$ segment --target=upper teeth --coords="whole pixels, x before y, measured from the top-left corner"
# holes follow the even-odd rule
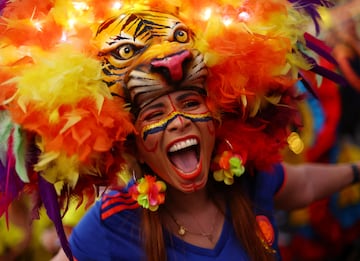
[[[191,146],[196,145],[198,144],[197,140],[193,138],[192,139],[184,140],[186,141],[181,141],[176,143],[170,147],[169,152],[174,152]]]

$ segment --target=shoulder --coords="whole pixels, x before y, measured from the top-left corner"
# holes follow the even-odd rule
[[[265,206],[272,208],[274,196],[280,191],[283,185],[285,180],[285,176],[284,167],[280,164],[275,164],[269,170],[263,171],[257,171],[256,174],[248,175],[246,179],[246,185],[249,192],[250,197],[255,205],[264,207]]]
[[[277,163],[273,165],[267,170],[257,171],[244,175],[243,184],[244,188],[247,192],[252,200],[266,199],[266,201],[272,200],[275,194],[277,194],[282,188],[285,182],[286,177],[284,167],[281,163]]]
[[[266,171],[259,171],[257,174],[257,189],[260,189],[266,191],[270,193],[275,194],[281,189],[284,183],[285,179],[285,173],[284,168],[282,164],[278,163],[273,165],[272,168]]]
[[[119,191],[111,191],[102,196],[100,200],[95,203],[87,212],[74,229],[70,237],[70,245],[74,255],[79,260],[103,260],[110,260],[115,256],[120,257],[130,249],[139,254],[141,251],[138,249],[140,245],[140,212],[137,203],[127,193]]]
[[[139,207],[138,202],[133,199],[131,194],[125,191],[110,191],[102,196],[100,204],[100,211],[101,219],[104,220],[108,219],[109,217],[113,216],[118,213],[123,212],[127,210],[131,210],[138,209]]]

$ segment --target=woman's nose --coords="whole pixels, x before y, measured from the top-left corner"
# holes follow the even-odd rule
[[[182,131],[189,127],[191,124],[191,120],[187,118],[180,114],[179,114],[168,124],[167,129],[169,131]]]

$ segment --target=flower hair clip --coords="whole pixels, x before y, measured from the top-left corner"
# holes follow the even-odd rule
[[[152,211],[156,211],[158,209],[159,205],[164,203],[165,199],[166,184],[162,181],[157,181],[155,177],[150,175],[146,175],[141,178],[129,188],[130,193],[131,192],[133,199],[137,201],[139,205]]]
[[[231,186],[234,182],[234,176],[239,177],[245,172],[244,162],[242,157],[240,155],[236,154],[235,154],[231,151],[224,151],[220,157],[215,161],[219,165],[220,169],[213,172],[213,176],[215,180],[220,182],[222,181],[226,184]]]

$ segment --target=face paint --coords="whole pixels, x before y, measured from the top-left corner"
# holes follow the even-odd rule
[[[193,91],[179,91],[160,97],[142,109],[135,124],[141,136],[137,136],[136,142],[140,160],[144,162],[160,177],[170,185],[184,192],[190,192],[204,187],[207,181],[210,163],[215,140],[214,124],[210,113],[207,107],[203,96],[197,92]]]
[[[168,125],[170,123],[178,117],[183,117],[188,119],[192,121],[193,122],[203,122],[212,121],[213,119],[210,113],[193,114],[178,112],[180,111],[175,111],[171,113],[166,117],[166,118],[155,123],[147,126],[142,130],[142,136],[145,141],[146,137],[150,134],[154,134],[158,132],[164,131]]]

